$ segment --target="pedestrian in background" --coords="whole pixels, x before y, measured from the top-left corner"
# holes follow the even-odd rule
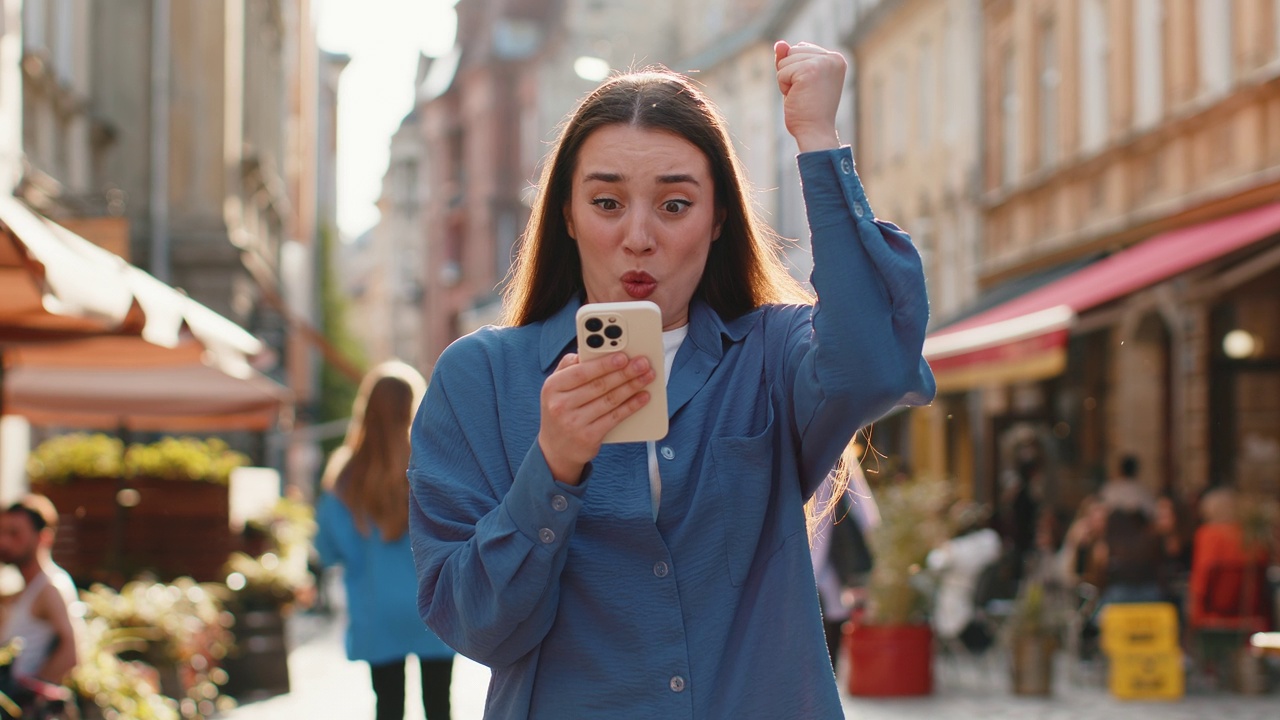
[[[843,471],[849,473],[848,488],[832,512],[821,514],[811,532],[811,557],[818,591],[826,641],[833,671],[837,669],[845,623],[851,619],[855,608],[862,604],[867,579],[873,567],[874,561],[867,538],[879,526],[880,514],[875,500],[859,464],[860,449],[852,445],[844,460],[847,464]],[[829,502],[835,479],[830,479],[820,486],[814,497],[821,506]]]
[[[0,562],[13,565],[21,574],[25,584],[22,591],[0,602],[0,646],[21,638],[23,648],[8,672],[21,694],[28,695],[32,688],[22,686],[28,681],[60,685],[68,680],[72,672],[82,659],[79,640],[85,632],[82,618],[72,610],[79,601],[76,586],[66,571],[55,563],[51,554],[60,517],[53,503],[44,495],[28,494],[0,513]],[[16,687],[5,687],[12,694]]]
[[[322,566],[342,565],[349,620],[346,635],[347,657],[369,662],[378,720],[403,720],[405,707],[406,657],[417,656],[421,671],[423,703],[427,720],[448,720],[450,715],[450,690],[454,652],[423,626],[417,612],[415,575],[408,531],[408,484],[405,476],[410,454],[409,426],[427,384],[416,370],[400,362],[381,364],[366,375],[359,388],[345,442],[331,457],[322,480],[323,492],[317,503],[317,534],[314,542]]]
[[[487,718],[836,718],[844,717],[824,638],[803,509],[857,430],[899,405],[928,403],[936,387],[921,353],[928,309],[920,257],[905,232],[875,218],[834,123],[847,68],[843,56],[812,45],[776,43],[774,55],[786,127],[795,139],[812,240],[817,307],[788,275],[771,232],[755,216],[724,119],[694,82],[667,70],[623,74],[603,82],[572,113],[547,161],[506,300],[506,327],[484,328],[455,342],[440,357],[413,431],[411,526],[423,619],[450,645],[493,670]],[[583,361],[575,352],[575,313],[583,303],[646,300],[659,306],[665,338],[669,433],[656,443],[601,444],[607,432],[650,400],[641,389],[656,377],[646,360],[617,353]]]

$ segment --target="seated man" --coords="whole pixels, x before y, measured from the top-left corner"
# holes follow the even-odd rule
[[[15,566],[26,583],[22,591],[8,599],[4,622],[0,629],[0,646],[21,638],[22,648],[11,669],[13,680],[19,684],[32,680],[63,685],[78,661],[77,631],[71,608],[75,600],[75,589],[65,571],[53,562],[51,552],[58,516],[55,508],[47,498],[39,495],[28,495],[0,514],[0,561]]]
[[[936,574],[938,585],[932,617],[934,631],[941,640],[958,640],[971,652],[979,653],[986,650],[993,640],[989,630],[983,623],[975,603],[979,580],[983,573],[999,559],[1002,545],[998,532],[985,526],[989,513],[989,508],[970,502],[961,502],[952,507],[950,513],[954,536],[927,554],[926,566]]]

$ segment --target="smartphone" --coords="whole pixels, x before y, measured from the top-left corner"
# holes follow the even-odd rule
[[[647,357],[656,377],[643,389],[650,394],[650,401],[641,409],[621,422],[606,434],[603,443],[620,443],[658,440],[666,436],[668,429],[667,398],[664,374],[664,355],[661,312],[657,305],[649,301],[632,301],[628,302],[586,304],[579,309],[576,315],[579,357],[584,360],[623,351],[630,359],[640,356]]]

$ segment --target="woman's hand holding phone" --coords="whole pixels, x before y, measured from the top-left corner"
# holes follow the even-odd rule
[[[580,482],[583,469],[598,453],[607,433],[650,402],[650,395],[642,389],[656,378],[655,370],[644,356],[628,359],[622,351],[584,360],[572,353],[565,356],[543,385],[541,393],[541,418],[538,443],[555,480],[574,486]]]

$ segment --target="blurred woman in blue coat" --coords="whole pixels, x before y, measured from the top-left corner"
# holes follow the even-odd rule
[[[408,655],[418,656],[421,670],[424,708],[427,720],[448,720],[450,713],[450,688],[454,651],[426,629],[418,615],[416,597],[417,584],[408,531],[408,488],[406,473],[410,452],[409,429],[418,404],[424,394],[426,382],[416,370],[400,362],[388,362],[372,370],[361,383],[344,445],[333,453],[324,474],[322,494],[317,503],[318,532],[314,543],[323,566],[343,565],[349,617],[345,646],[349,659],[369,662],[378,720],[403,720],[405,705],[405,666]]]

